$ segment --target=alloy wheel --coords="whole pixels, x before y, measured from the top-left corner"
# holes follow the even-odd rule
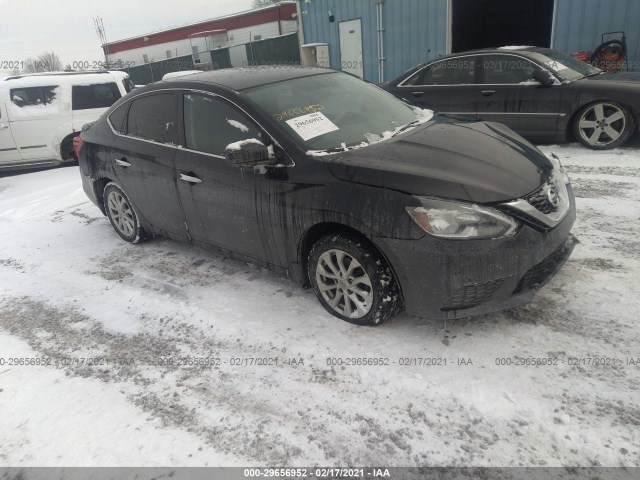
[[[133,235],[135,230],[135,219],[132,209],[127,200],[119,191],[112,190],[109,194],[107,202],[109,213],[114,225],[124,236],[129,237]]]
[[[589,144],[595,146],[605,146],[616,141],[622,136],[625,131],[626,125],[626,120],[624,112],[616,105],[601,103],[593,106],[585,111],[579,120],[578,126],[581,137]]]
[[[326,251],[319,257],[316,270],[316,281],[320,292],[324,299],[333,310],[339,314],[352,319],[358,319],[367,315],[372,307],[374,299],[371,279],[363,267],[353,256],[339,249],[332,249]]]

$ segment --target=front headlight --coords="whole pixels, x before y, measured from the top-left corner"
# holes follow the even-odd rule
[[[407,213],[422,230],[435,237],[453,239],[485,239],[506,237],[514,234],[518,226],[517,222],[510,217],[490,207],[482,207],[478,205],[458,202],[427,198],[419,198],[423,206],[417,207],[406,207]]]
[[[560,175],[562,179],[565,184],[570,184],[570,180],[559,158],[556,154],[552,153],[549,159],[552,163],[554,168]]]

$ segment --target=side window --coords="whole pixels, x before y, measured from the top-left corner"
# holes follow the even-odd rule
[[[170,93],[168,94],[154,94],[143,97],[133,101],[129,109],[126,132],[128,135],[161,143],[178,144],[177,129],[177,95]]]
[[[78,110],[101,108],[108,108],[117,100],[122,97],[115,82],[90,85],[74,85],[72,88],[72,110]]]
[[[240,141],[250,139],[262,140],[260,131],[249,118],[230,104],[223,100],[212,96],[196,94],[184,94],[184,120],[186,147],[193,150],[219,155],[223,155],[226,148],[229,144]]]
[[[518,84],[533,81],[532,73],[537,68],[535,64],[522,57],[507,55],[486,55],[483,59],[483,84]]]
[[[406,80],[405,80],[403,85],[405,86],[409,86],[420,85],[425,71],[425,68],[423,68],[419,70]]]
[[[42,87],[33,87],[13,89],[10,90],[10,97],[13,104],[20,107],[45,105],[53,103],[57,96],[57,86],[44,86]]]
[[[126,102],[122,104],[111,113],[108,118],[109,121],[115,130],[121,133],[126,133],[125,125],[125,121],[128,105]]]
[[[421,76],[414,85],[454,85],[475,84],[475,79],[476,59],[473,57],[463,57],[444,60],[433,64],[420,72]]]
[[[132,91],[135,87],[135,86],[132,80],[128,77],[127,77],[122,80],[122,82],[126,92],[128,93]]]

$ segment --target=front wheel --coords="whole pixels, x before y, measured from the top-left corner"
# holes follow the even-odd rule
[[[308,260],[309,278],[319,300],[325,309],[333,315],[348,322],[360,325],[378,325],[388,320],[400,311],[402,303],[398,286],[386,261],[368,242],[345,234],[335,234],[325,236],[318,240],[311,250]]]
[[[110,221],[117,234],[124,240],[131,243],[138,243],[145,238],[145,233],[140,223],[137,215],[132,205],[124,191],[114,182],[110,182],[105,187],[103,195],[104,207]]]
[[[600,102],[583,107],[578,113],[574,125],[574,136],[584,145],[591,149],[604,150],[619,147],[626,143],[631,137],[635,131],[635,119],[629,108],[616,102]]]

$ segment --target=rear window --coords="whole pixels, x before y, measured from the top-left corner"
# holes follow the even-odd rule
[[[57,86],[44,86],[40,87],[34,87],[11,89],[10,94],[11,100],[14,105],[21,107],[44,105],[52,103],[56,97],[56,90]]]
[[[77,85],[72,87],[72,110],[80,110],[100,108],[108,108],[117,100],[122,97],[115,82],[105,83],[89,85]]]
[[[126,134],[126,128],[125,121],[127,110],[128,104],[125,103],[116,108],[109,116],[108,119],[114,129],[120,133]]]

